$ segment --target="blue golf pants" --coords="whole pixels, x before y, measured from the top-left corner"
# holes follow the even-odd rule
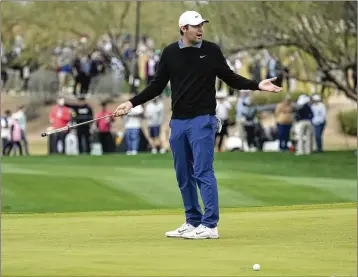
[[[171,131],[170,144],[173,155],[177,180],[181,193],[185,210],[186,222],[196,227],[201,224],[210,228],[216,227],[219,219],[218,194],[217,183],[213,168],[214,156],[214,148],[217,120],[215,116],[209,115],[205,115],[189,119],[172,119],[170,123]],[[205,209],[203,215],[198,199],[197,187],[198,185]]]

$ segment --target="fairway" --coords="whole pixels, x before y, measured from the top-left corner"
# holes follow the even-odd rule
[[[31,157],[3,159],[2,216],[2,276],[9,276],[340,276],[356,276],[356,223],[357,213],[356,158],[352,152],[333,152],[305,157],[295,157],[287,153],[220,153],[215,158],[221,213],[219,225],[220,239],[200,241],[164,238],[164,232],[177,227],[184,222],[180,193],[176,183],[171,155],[110,156],[104,157],[83,156],[79,157]],[[251,266],[257,262],[261,265],[261,272],[254,272]]]

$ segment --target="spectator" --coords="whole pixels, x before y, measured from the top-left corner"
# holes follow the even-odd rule
[[[146,64],[146,73],[147,85],[149,84],[154,77],[156,72],[160,57],[157,51],[152,57],[150,57]]]
[[[220,133],[216,133],[216,137],[215,139],[216,141],[219,136],[219,139],[217,147],[219,152],[222,152],[222,147],[223,141],[225,136],[228,136],[228,126],[229,112],[232,106],[230,102],[227,99],[226,101],[226,97],[225,93],[221,92],[217,92],[216,97],[217,98],[216,113],[217,118],[221,120],[222,126]]]
[[[249,90],[240,90],[239,93],[237,102],[236,107],[236,123],[237,129],[236,129],[238,136],[241,140],[243,143],[245,136],[245,131],[243,125],[244,118],[242,114],[243,113],[245,100],[248,95],[251,91]]]
[[[270,59],[267,66],[267,78],[270,78],[277,77],[277,80],[273,82],[275,85],[280,86],[282,85],[283,77],[283,67],[281,61],[277,58],[279,57],[273,56],[275,57],[270,57]]]
[[[70,130],[65,139],[65,145],[66,155],[78,155],[79,153],[79,142],[78,138],[77,131],[76,129],[71,129],[73,130]]]
[[[164,122],[164,106],[163,102],[158,98],[160,97],[157,97],[147,104],[145,111],[145,116],[147,120],[147,124],[149,128],[149,134],[151,141],[152,149],[152,153],[154,154],[158,153],[159,148],[162,153],[166,151],[161,149],[163,149],[162,146],[160,139],[160,128],[161,126]]]
[[[61,93],[65,93],[67,82],[70,75],[72,71],[72,65],[71,65],[73,57],[73,52],[71,48],[69,46],[67,42],[66,43],[65,47],[62,48],[64,49],[59,49],[59,54],[57,63],[58,65],[58,72],[60,87],[60,91]]]
[[[277,125],[279,143],[279,147],[281,151],[285,151],[289,149],[287,145],[290,138],[290,131],[292,126],[293,118],[293,109],[290,96],[286,96],[286,98],[276,106],[275,110],[275,114]]]
[[[251,96],[247,96],[244,103],[244,108],[242,113],[243,117],[243,123],[244,129],[246,133],[246,138],[248,147],[252,152],[255,151],[255,145],[256,147],[255,140],[255,127],[256,121],[257,109],[255,105],[253,105],[252,101]]]
[[[118,95],[119,92],[121,92],[121,83],[124,78],[124,66],[122,62],[116,57],[111,57],[110,68],[111,66],[112,84],[112,95]]]
[[[316,94],[312,96],[312,100],[313,102],[311,106],[312,111],[313,115],[312,121],[316,143],[316,150],[317,152],[321,152],[323,151],[322,138],[326,123],[326,108],[319,94]]]
[[[99,139],[102,146],[102,149],[103,153],[109,153],[114,152],[114,144],[112,134],[111,132],[112,124],[114,121],[114,117],[109,115],[113,114],[108,110],[107,109],[107,105],[106,101],[101,103],[102,110],[96,114],[96,118],[104,117],[105,116],[109,116],[109,117],[102,119],[98,120],[96,124],[97,124],[97,128],[99,133]]]
[[[5,65],[2,64],[1,67],[1,90],[4,90],[4,92],[7,92],[7,88],[8,80],[9,79],[7,70],[5,69]]]
[[[262,80],[261,75],[261,66],[260,61],[259,59],[255,59],[255,60],[249,67],[249,71],[251,75],[251,78],[256,81],[259,82]]]
[[[86,102],[86,98],[85,97],[81,97],[78,99],[79,103],[75,105],[71,105],[67,104],[66,106],[72,109],[73,110],[72,117],[75,124],[77,124],[85,122],[93,119],[93,112],[91,106]],[[80,154],[85,153],[90,154],[91,150],[90,143],[90,125],[86,124],[77,127],[77,132],[76,130],[78,141],[78,150]]]
[[[18,110],[13,115],[13,117],[17,119],[21,127],[22,137],[22,139],[20,139],[24,142],[24,146],[25,154],[28,155],[29,155],[28,146],[28,142],[26,132],[26,122],[27,122],[25,113],[24,108],[24,106],[23,105],[18,108]]]
[[[15,154],[16,152],[16,147],[17,149],[18,147],[20,156],[24,155],[23,154],[21,143],[22,135],[21,137],[22,131],[19,121],[16,118],[12,117],[10,128],[10,143],[7,143],[7,144],[4,150],[4,154],[6,155],[10,155],[10,154],[13,149]]]
[[[11,111],[6,109],[5,114],[1,119],[1,129],[2,147],[2,152],[4,156],[5,152],[6,151],[4,151],[7,145],[11,142],[10,139],[11,135],[10,137],[11,116]]]
[[[125,119],[126,138],[127,146],[127,150],[126,154],[129,155],[135,155],[138,153],[140,140],[140,135],[142,119],[144,111],[143,106],[139,105],[130,110]]]
[[[240,57],[237,57],[234,62],[234,70],[235,68],[234,72],[238,74],[240,74],[240,70],[242,69],[242,63],[240,59]]]
[[[99,83],[101,74],[102,74],[105,72],[105,68],[103,60],[100,52],[96,50],[94,50],[91,55],[91,60],[92,60],[90,72],[91,76],[91,84],[90,82],[91,93],[94,94]]]
[[[59,97],[57,101],[57,105],[54,106],[51,111],[49,118],[51,124],[54,129],[66,127],[70,123],[71,119],[71,113],[69,108],[65,106],[65,100],[63,97]],[[55,153],[60,153],[64,154],[65,152],[65,138],[67,134],[67,132],[60,132],[52,135],[55,136],[54,142],[55,146]],[[61,147],[60,149],[59,144],[60,142]]]
[[[91,73],[92,61],[90,57],[90,56],[85,54],[78,58],[74,60],[74,74],[75,80],[74,91],[74,95],[78,95],[77,86],[78,88],[78,84],[80,84],[80,93],[79,93],[82,97],[87,95],[91,79]]]
[[[296,155],[310,154],[312,147],[312,128],[311,121],[313,117],[312,111],[309,105],[310,101],[309,96],[305,95],[300,95],[297,101],[298,109],[297,109],[295,118],[296,120],[295,128],[297,145],[296,147],[297,151],[296,150]]]
[[[29,88],[30,75],[30,71],[31,59],[29,59],[24,66],[21,71],[21,77],[23,80],[23,85],[21,89],[23,91],[27,92]]]

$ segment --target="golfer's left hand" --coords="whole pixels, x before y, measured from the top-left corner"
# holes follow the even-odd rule
[[[265,91],[274,92],[274,93],[282,91],[282,87],[279,87],[273,84],[272,82],[276,80],[278,78],[276,77],[273,78],[264,80],[259,83],[259,89]]]
[[[128,100],[127,102],[120,104],[115,111],[114,114],[115,117],[120,117],[120,116],[128,114],[131,109],[133,106],[131,102],[129,101]]]

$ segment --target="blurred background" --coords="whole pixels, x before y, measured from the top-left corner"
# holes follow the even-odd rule
[[[311,153],[326,150],[356,149],[357,121],[357,2],[213,2],[207,1],[157,2],[30,2],[2,2],[1,53],[1,102],[3,155],[65,154],[70,156],[85,153],[96,155],[118,152],[137,154],[142,152],[165,153],[169,151],[168,145],[170,112],[170,82],[159,98],[144,105],[137,115],[119,119],[112,119],[48,138],[39,137],[43,131],[85,121],[112,112],[119,103],[140,92],[153,78],[163,47],[179,39],[178,19],[184,10],[196,10],[211,22],[205,26],[205,39],[212,40],[220,46],[232,70],[248,78],[259,80],[276,75],[283,88],[283,93],[275,94],[233,90],[217,79],[218,113],[228,130],[218,135],[216,151],[286,151],[297,152],[297,142],[300,136]],[[311,124],[303,135],[294,127],[300,122],[299,111],[303,104],[310,107],[313,114]],[[128,129],[139,129],[138,135],[128,135]],[[151,130],[160,126],[159,136],[153,135]],[[16,124],[21,130],[21,138],[16,138]],[[298,104],[300,96],[303,102]]]

